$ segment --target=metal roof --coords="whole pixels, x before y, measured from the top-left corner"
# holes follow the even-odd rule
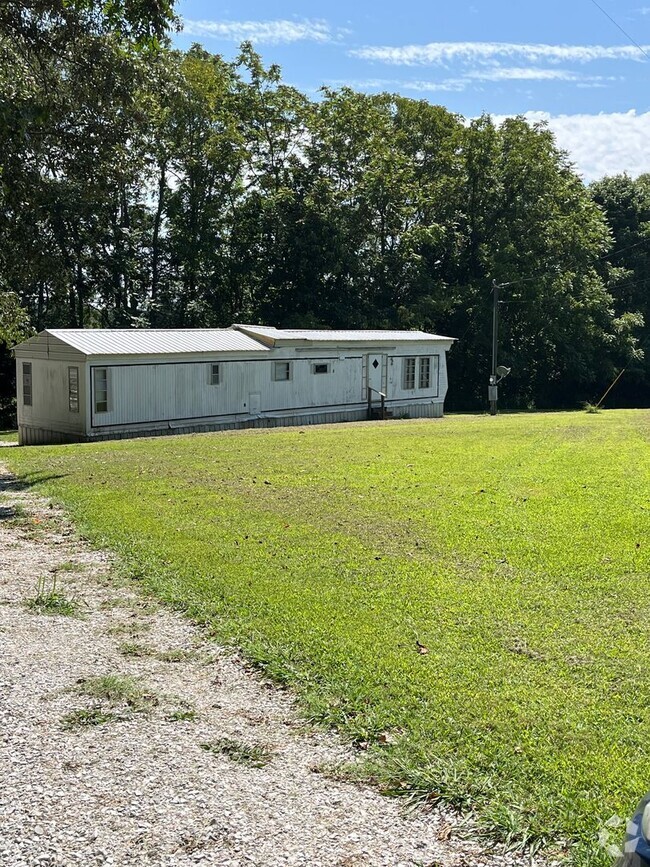
[[[373,330],[345,330],[279,329],[272,327],[237,324],[233,327],[251,335],[276,341],[294,341],[298,340],[318,343],[323,342],[368,342],[373,343],[386,342],[390,343],[399,342],[430,342],[434,340],[453,340],[455,339],[421,331]]]
[[[44,332],[58,339],[86,355],[145,355],[251,351],[268,351],[268,347],[248,335],[232,329],[53,329]]]

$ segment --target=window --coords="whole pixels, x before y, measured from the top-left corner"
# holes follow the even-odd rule
[[[329,374],[329,363],[313,363],[312,366],[312,374]]]
[[[411,390],[415,389],[415,382],[416,362],[416,358],[404,358],[403,377],[403,388],[406,390]]]
[[[403,390],[430,389],[435,385],[437,374],[437,356],[431,357],[424,356],[417,358],[404,358],[403,363]]]
[[[431,359],[428,357],[421,357],[419,360],[419,389],[426,389],[430,388],[431,378]]]
[[[93,368],[94,401],[95,412],[99,413],[108,412],[108,377],[106,368]]]
[[[23,405],[28,406],[32,405],[32,363],[23,362],[22,367],[22,377],[23,399]]]
[[[220,374],[220,364],[216,363],[210,364],[210,368],[209,385],[219,385],[221,381]]]
[[[287,381],[291,379],[291,362],[285,361],[275,361],[273,369],[273,377],[274,381]]]
[[[69,412],[79,412],[79,371],[78,367],[68,367],[68,380],[69,402]]]

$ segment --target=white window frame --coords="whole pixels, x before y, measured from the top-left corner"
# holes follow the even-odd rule
[[[403,360],[403,389],[407,391],[415,390],[416,380],[416,357],[405,357]]]
[[[221,363],[211,363],[209,366],[209,377],[208,381],[210,386],[217,386],[221,384]]]
[[[273,381],[280,382],[290,381],[292,377],[292,365],[291,361],[274,361],[272,373]]]
[[[76,366],[68,366],[68,390],[69,412],[75,413],[79,413],[79,368]]]
[[[33,406],[33,370],[31,362],[22,362],[22,390],[23,406]]]
[[[418,385],[419,389],[426,390],[431,388],[431,374],[432,370],[431,357],[427,356],[418,358]]]
[[[93,400],[94,410],[96,414],[103,414],[109,412],[109,372],[107,367],[97,367],[93,369]],[[99,385],[100,376],[103,380],[103,386]],[[99,394],[103,394],[103,400],[99,400]]]
[[[330,373],[330,364],[326,362],[313,362],[312,365],[312,375],[324,375]]]

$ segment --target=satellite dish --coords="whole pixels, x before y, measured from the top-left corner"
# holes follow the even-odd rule
[[[496,367],[496,372],[499,377],[502,378],[506,377],[511,371],[511,368],[500,365]]]

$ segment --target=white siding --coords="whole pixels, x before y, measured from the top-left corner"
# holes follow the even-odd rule
[[[362,378],[362,356],[335,358],[329,357],[330,373],[317,375],[312,372],[313,357],[295,358],[288,354],[282,355],[291,363],[291,378],[287,381],[274,381],[273,364],[280,354],[270,353],[264,360],[220,360],[220,385],[210,385],[210,367],[214,360],[195,362],[177,363],[112,365],[108,362],[90,365],[107,369],[109,382],[109,412],[96,413],[93,404],[92,423],[93,428],[119,425],[196,419],[250,414],[251,395],[260,395],[258,411],[264,414],[294,409],[336,406],[361,403],[366,399]]]
[[[67,360],[55,360],[44,358],[23,356],[17,359],[17,408],[19,425],[80,434],[85,431],[85,410],[86,406],[84,384],[84,362],[74,358]],[[71,366],[79,369],[79,412],[71,412],[69,408],[68,370]],[[22,368],[24,362],[32,364],[32,405],[24,405]]]

